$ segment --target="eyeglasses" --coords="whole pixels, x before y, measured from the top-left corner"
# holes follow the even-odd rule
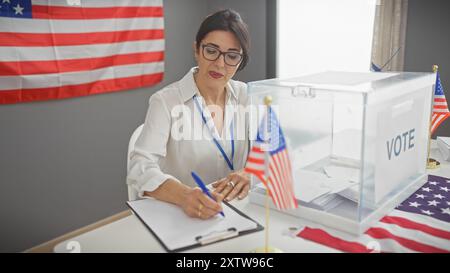
[[[215,61],[222,55],[224,55],[224,63],[230,66],[237,66],[241,61],[243,57],[243,55],[239,53],[230,51],[226,52],[221,51],[215,47],[207,45],[202,45],[202,53],[204,58],[210,61]]]

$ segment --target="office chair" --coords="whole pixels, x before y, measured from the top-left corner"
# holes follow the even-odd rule
[[[136,141],[142,131],[143,125],[142,123],[140,126],[136,128],[131,136],[128,147],[127,160],[127,173],[129,172],[130,164],[130,156],[132,151],[133,151]],[[135,189],[127,183],[128,187],[128,195],[129,201],[137,200],[138,198],[138,193],[136,189]]]

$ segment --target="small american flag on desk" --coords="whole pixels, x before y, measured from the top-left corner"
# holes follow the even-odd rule
[[[40,100],[57,99],[111,92],[156,84],[162,80],[164,69],[164,24],[162,0],[63,0],[59,1],[37,0],[0,0],[0,104],[5,104]]]
[[[439,72],[437,72],[436,77],[435,90],[433,106],[433,111],[431,123],[431,134],[435,131],[442,122],[450,116],[450,113],[448,107],[447,102],[441,82]]]
[[[374,252],[368,246],[375,246],[374,243],[378,244],[380,252],[414,252],[437,253],[450,253],[450,179],[444,177],[429,175],[428,182],[390,213],[369,229],[362,236],[355,236],[338,231],[307,227],[302,229],[296,236],[309,240],[346,252]]]
[[[288,153],[284,136],[280,125],[272,108],[268,105],[266,114],[258,128],[257,137],[248,157],[245,169],[245,171],[258,177],[265,185],[274,203],[278,209],[282,209],[297,208],[298,206],[294,193],[292,170],[291,164]],[[266,143],[263,136],[269,135]]]

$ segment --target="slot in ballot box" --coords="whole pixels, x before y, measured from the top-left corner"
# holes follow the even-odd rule
[[[289,79],[272,79],[252,82],[248,84],[249,89],[250,105],[253,109],[250,115],[250,134],[252,139],[256,138],[257,128],[264,116],[264,98],[270,94],[273,100],[271,105],[277,116],[284,135],[293,171],[295,194],[300,208],[285,212],[327,226],[355,234],[360,234],[393,209],[425,183],[427,178],[426,169],[427,150],[435,74],[405,72],[393,73],[371,72],[335,72],[331,71]],[[250,193],[250,201],[257,204],[265,205],[265,188],[256,177],[252,176],[252,187]]]

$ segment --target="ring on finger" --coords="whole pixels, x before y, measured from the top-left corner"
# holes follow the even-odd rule
[[[235,183],[233,181],[229,181],[228,184],[229,185],[233,188],[235,187]]]
[[[203,205],[201,204],[199,204],[198,211],[198,217],[200,218],[201,217]]]

